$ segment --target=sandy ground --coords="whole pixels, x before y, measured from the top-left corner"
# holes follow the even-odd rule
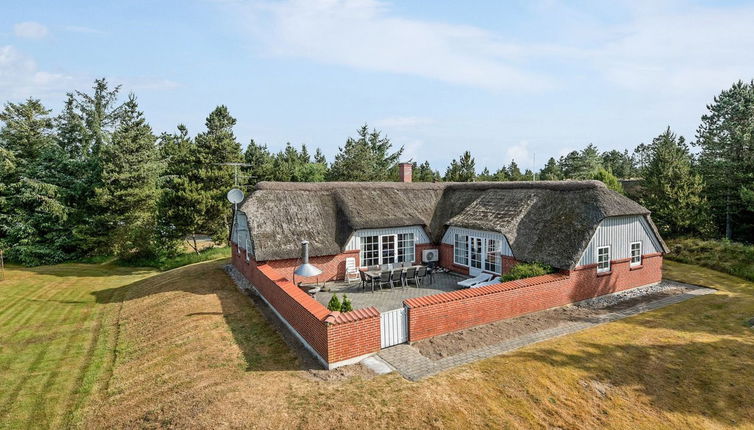
[[[636,305],[683,293],[686,289],[679,287],[671,287],[662,291],[626,300],[611,306],[597,309],[588,307],[568,306],[550,309],[463,330],[420,341],[412,344],[425,356],[433,360],[440,359],[482,347],[495,344],[529,334],[556,327],[570,322],[583,321],[611,312],[626,309]]]

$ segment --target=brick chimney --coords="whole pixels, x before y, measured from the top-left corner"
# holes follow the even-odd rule
[[[399,163],[399,182],[412,182],[412,163],[408,162]]]

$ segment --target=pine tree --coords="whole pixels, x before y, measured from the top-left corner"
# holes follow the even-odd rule
[[[471,155],[470,151],[465,151],[457,162],[454,158],[445,173],[444,180],[450,182],[472,182],[476,179],[475,160]]]
[[[615,150],[604,152],[601,156],[603,166],[605,170],[609,171],[618,178],[623,179],[631,178],[636,176],[636,164],[634,159],[626,149],[622,152]]]
[[[704,187],[701,177],[693,172],[692,158],[683,137],[678,137],[669,129],[654,139],[651,144],[645,147],[648,161],[643,173],[642,191],[640,202],[652,212],[653,219],[662,233],[671,236],[704,233],[707,229],[706,202],[703,196]]]
[[[91,94],[78,91],[67,99],[73,102],[65,108],[58,122],[58,134],[61,142],[66,142],[65,147],[71,150],[76,188],[71,194],[70,205],[73,209],[72,218],[73,230],[71,234],[81,253],[88,254],[107,251],[110,247],[107,241],[111,232],[104,216],[106,209],[100,205],[93,191],[103,185],[102,166],[102,151],[110,144],[113,132],[119,120],[122,107],[118,99],[120,86],[111,88],[104,78],[95,81]],[[81,128],[82,121],[84,129],[82,133]]]
[[[506,170],[508,174],[508,180],[513,181],[522,181],[527,179],[522,173],[515,160],[512,160],[510,164]]]
[[[159,143],[160,158],[165,167],[163,171],[161,193],[158,205],[158,233],[162,244],[160,251],[166,254],[176,253],[178,241],[186,240],[189,245],[197,254],[199,250],[196,241],[196,235],[200,233],[203,219],[201,211],[197,210],[202,204],[203,195],[201,191],[200,184],[195,181],[195,174],[201,166],[195,156],[195,145],[189,136],[186,127],[181,124],[175,134],[164,133],[160,136]]]
[[[564,179],[591,179],[602,165],[602,161],[597,148],[592,144],[590,144],[581,151],[573,151],[565,156],[560,158],[559,165]]]
[[[441,180],[441,177],[438,171],[432,169],[430,164],[427,160],[421,164],[418,164],[415,162],[412,163],[412,168],[413,176],[412,180],[415,182],[436,182]]]
[[[485,167],[476,178],[479,181],[493,181],[495,180],[495,176],[491,173],[487,167]]]
[[[266,145],[258,145],[252,138],[244,153],[244,157],[245,163],[250,164],[245,170],[249,176],[249,183],[254,186],[257,182],[273,180],[274,176],[274,158],[268,149]]]
[[[392,144],[388,138],[382,136],[379,131],[374,130],[370,133],[366,124],[357,131],[357,138],[348,138],[345,145],[339,149],[328,173],[327,179],[331,181],[390,181],[397,173],[397,163],[403,151],[403,147],[392,153]]]
[[[157,180],[161,170],[155,143],[156,139],[138,106],[135,95],[130,94],[121,111],[119,124],[111,137],[111,142],[103,148],[101,159],[103,184],[95,189],[95,195],[99,206],[103,208],[102,221],[107,227],[109,232],[108,237],[109,251],[124,259],[152,256],[156,252],[154,247],[158,193]]]
[[[747,191],[754,189],[754,81],[746,83],[739,81],[716,97],[713,103],[707,106],[708,113],[702,116],[702,121],[697,131],[697,140],[695,144],[701,148],[699,160],[700,170],[706,186],[705,190],[710,202],[713,216],[716,224],[727,238],[754,242],[754,213],[748,205],[746,199]]]
[[[555,159],[552,156],[547,162],[539,174],[539,180],[548,180],[550,181],[562,179],[562,174],[560,168]]]
[[[69,234],[67,220],[69,209],[64,203],[60,190],[65,178],[60,172],[66,160],[65,152],[58,146],[53,136],[53,119],[49,116],[50,110],[46,109],[39,100],[29,99],[21,104],[8,103],[0,114],[0,120],[4,124],[0,132],[0,216],[0,248],[5,249],[8,259],[27,265],[49,264],[63,261],[68,258],[65,249]]]
[[[201,221],[198,231],[212,236],[216,241],[227,239],[229,230],[231,213],[229,205],[225,197],[226,193],[234,186],[234,178],[233,169],[223,164],[230,162],[240,162],[242,158],[240,145],[236,140],[232,129],[237,120],[231,116],[226,106],[220,105],[206,119],[206,131],[199,134],[195,137],[194,164],[198,169],[188,177],[196,186],[196,194],[198,202],[197,210]]]

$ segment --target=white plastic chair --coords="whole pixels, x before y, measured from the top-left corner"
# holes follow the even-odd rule
[[[345,274],[346,282],[359,281],[360,277],[358,268],[356,267],[356,263],[355,258],[350,257],[345,260],[346,265]]]

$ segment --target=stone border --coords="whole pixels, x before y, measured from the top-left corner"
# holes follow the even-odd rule
[[[716,289],[680,283],[674,281],[664,280],[660,283],[651,286],[636,288],[644,290],[626,296],[614,303],[644,294],[655,292],[671,287],[685,287],[689,292],[636,305],[630,308],[598,316],[589,321],[567,323],[560,326],[525,335],[496,344],[486,346],[434,361],[422,355],[415,347],[404,344],[381,350],[377,355],[396,369],[402,376],[411,381],[417,381],[454,367],[509,352],[525,346],[576,332],[599,325],[685,301],[698,296],[715,293]]]

